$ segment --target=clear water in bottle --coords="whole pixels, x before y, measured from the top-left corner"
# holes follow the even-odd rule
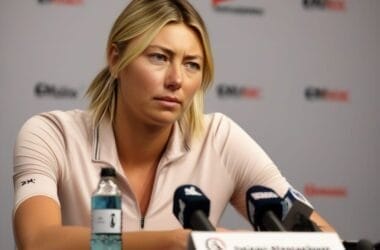
[[[91,203],[92,213],[91,211],[92,223],[91,250],[122,250],[121,227],[122,216],[121,209],[121,194],[116,182],[116,174],[114,168],[103,168],[101,172],[101,178],[97,189],[94,193],[91,199]]]

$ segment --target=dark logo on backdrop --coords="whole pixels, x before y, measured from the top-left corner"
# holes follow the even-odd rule
[[[264,9],[259,7],[240,5],[235,2],[238,2],[238,0],[211,0],[214,10],[218,12],[228,13],[244,15],[260,15],[264,14]]]
[[[52,4],[69,5],[80,5],[84,4],[84,0],[38,0],[38,3],[41,4]]]
[[[307,87],[305,90],[305,96],[306,100],[311,101],[327,101],[344,102],[348,102],[350,97],[349,92],[348,90],[330,90],[326,88],[314,87]]]
[[[224,98],[230,97],[235,98],[240,98],[257,99],[261,97],[261,91],[259,88],[255,87],[238,86],[234,84],[219,84],[216,89],[219,97]]]
[[[344,0],[303,0],[303,5],[305,9],[316,9],[327,10],[340,11],[344,11],[346,8],[346,1]]]
[[[34,89],[34,93],[37,97],[42,98],[46,97],[61,98],[76,98],[78,94],[78,90],[69,87],[63,86],[57,87],[59,86],[55,86],[55,84],[44,82],[39,82],[35,85]]]

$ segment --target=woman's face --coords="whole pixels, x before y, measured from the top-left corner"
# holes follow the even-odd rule
[[[191,102],[195,93],[200,88],[202,80],[203,64],[203,52],[202,45],[195,31],[184,24],[176,24],[174,23],[165,25],[162,29],[145,50],[118,74],[119,88],[117,106],[117,116],[120,115],[130,121],[135,122],[141,122],[146,124],[163,126],[171,124],[177,120],[187,108]]]

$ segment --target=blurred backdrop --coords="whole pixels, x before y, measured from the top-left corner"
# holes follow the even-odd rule
[[[210,32],[216,64],[216,79],[207,96],[206,112],[222,112],[233,118],[265,149],[294,187],[303,192],[321,214],[335,226],[343,239],[368,238],[373,241],[380,241],[380,222],[378,215],[380,200],[380,98],[380,0],[190,0],[203,16]],[[86,108],[87,102],[83,95],[92,78],[105,65],[105,48],[108,33],[114,20],[129,1],[123,0],[0,0],[0,140],[1,144],[0,157],[0,249],[13,249],[12,222],[13,191],[12,180],[12,156],[14,142],[18,131],[27,118],[39,112],[58,109]],[[222,226],[233,228],[247,228],[251,227],[229,206],[221,222]]]

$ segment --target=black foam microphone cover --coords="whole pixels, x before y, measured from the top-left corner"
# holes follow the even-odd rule
[[[246,194],[247,210],[248,216],[251,223],[256,230],[265,231],[285,231],[281,221],[283,214],[283,210],[282,199],[278,195],[278,194],[271,189],[267,187],[261,186],[254,186],[247,190]]]
[[[358,241],[356,249],[359,250],[373,250],[374,248],[373,244],[368,240],[364,239],[362,239]]]
[[[189,228],[194,230],[205,231],[215,231],[215,227],[211,224],[208,218],[210,211],[210,201],[198,187],[194,185],[182,185],[175,190],[173,201],[173,212],[176,217],[184,228]]]

